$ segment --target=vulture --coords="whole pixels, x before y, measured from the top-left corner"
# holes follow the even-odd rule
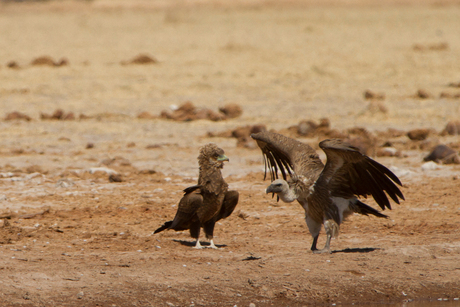
[[[356,148],[339,139],[326,139],[319,143],[320,148],[326,153],[327,161],[324,165],[314,149],[304,143],[276,133],[265,131],[250,135],[255,139],[263,154],[265,165],[265,178],[269,169],[272,181],[265,192],[276,194],[278,198],[285,202],[292,202],[296,199],[305,210],[305,217],[307,226],[313,238],[311,249],[314,253],[331,253],[330,245],[331,237],[338,237],[339,227],[345,218],[353,213],[358,213],[364,215],[372,215],[382,218],[388,217],[357,199],[371,195],[383,211],[385,208],[392,209],[387,194],[394,202],[398,203],[405,198],[397,185],[403,186],[397,176],[384,166],[363,154]],[[317,241],[323,224],[327,237],[325,247],[321,250],[317,250]],[[278,172],[282,174],[282,179],[278,177]]]
[[[180,200],[176,214],[173,220],[165,222],[163,225],[154,231],[155,234],[167,229],[172,229],[176,231],[189,230],[191,237],[197,239],[194,248],[201,249],[202,247],[199,240],[200,230],[202,227],[207,239],[210,240],[210,247],[216,249],[213,239],[214,226],[216,222],[231,215],[238,202],[239,194],[236,190],[228,190],[228,185],[223,178],[221,171],[225,161],[229,161],[223,150],[213,143],[209,143],[201,148],[198,158],[199,170],[198,184],[184,189],[185,194]]]

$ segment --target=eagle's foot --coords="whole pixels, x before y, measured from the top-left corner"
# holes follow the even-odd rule
[[[200,244],[199,240],[197,240],[195,246],[192,248],[197,249],[203,249],[204,247]]]
[[[217,246],[216,247],[213,241],[214,240],[210,240],[210,244],[209,248],[215,249],[219,249]]]

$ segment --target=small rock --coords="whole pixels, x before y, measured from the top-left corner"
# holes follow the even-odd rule
[[[240,210],[237,214],[238,217],[244,220],[245,220],[249,217],[249,213],[248,215],[247,213]]]
[[[20,68],[19,64],[15,61],[11,61],[7,63],[7,67],[13,69],[18,69]]]
[[[56,109],[52,115],[46,114],[47,113],[42,113],[40,114],[40,118],[43,120],[75,120],[76,117],[75,116],[73,112],[66,113],[61,109]],[[80,117],[81,119],[81,114]]]
[[[433,96],[425,90],[421,89],[419,89],[416,94],[416,97],[422,99],[427,99]]]
[[[33,61],[32,59],[31,65],[40,65],[55,66],[54,60],[51,57],[47,56],[43,56],[36,58]]]
[[[297,133],[302,136],[305,136],[314,133],[318,126],[317,124],[310,120],[304,120],[299,123],[297,127]]]
[[[451,99],[459,99],[460,97],[460,93],[453,94],[451,93],[445,92],[441,92],[439,96],[440,98]]]
[[[109,181],[112,182],[122,182],[123,180],[120,174],[112,174],[110,175],[109,176]]]
[[[442,144],[437,146],[422,160],[427,161],[432,161],[439,162],[447,157],[452,156],[450,155],[456,154],[456,151],[446,145]]]
[[[89,142],[88,144],[87,142],[86,149],[90,149],[94,148],[94,143]]]
[[[409,138],[410,139],[416,141],[425,140],[428,136],[430,134],[430,130],[428,129],[415,129],[408,132],[407,135]]]
[[[428,161],[430,162],[423,163],[421,167],[423,171],[427,171],[439,169],[441,168],[438,164],[433,161]]]
[[[67,179],[59,179],[56,184],[55,186],[61,188],[67,188],[72,186],[75,185],[75,182],[71,180],[66,178]]]
[[[120,63],[123,65],[130,64],[141,64],[139,65],[148,64],[154,64],[158,62],[156,59],[146,54],[140,54],[138,55],[129,61],[128,62],[124,62]]]
[[[70,112],[66,114],[62,117],[62,120],[75,120],[75,116],[73,112]]]
[[[154,115],[153,115],[150,113],[146,111],[144,111],[139,114],[138,114],[137,118],[140,119],[153,119],[158,118]]]
[[[363,95],[366,100],[373,100],[373,99],[377,100],[381,100],[385,99],[385,94],[383,93],[375,93],[369,90],[366,90]]]
[[[395,148],[393,147],[383,147],[378,150],[376,154],[379,157],[399,157],[401,156],[401,152]]]
[[[92,167],[94,168],[90,168],[89,171],[90,174],[93,174],[97,172],[104,172],[110,175],[111,174],[116,174],[118,173],[114,170],[106,167]]]
[[[229,104],[225,106],[220,108],[219,107],[219,111],[223,113],[227,118],[236,118],[242,115],[243,111],[241,107],[237,104]]]
[[[388,109],[387,108],[383,103],[384,102],[376,101],[371,101],[367,107],[367,110],[372,114],[376,114],[380,113],[384,114],[388,113]]]
[[[83,292],[79,292],[77,295],[77,299],[82,299],[84,295],[84,293]]]
[[[4,119],[5,121],[14,120],[20,120],[31,121],[31,117],[25,114],[20,112],[14,111],[15,112],[8,113]]]
[[[441,135],[460,135],[460,121],[456,120],[458,121],[452,121],[448,122],[446,126],[442,132],[441,131]]]

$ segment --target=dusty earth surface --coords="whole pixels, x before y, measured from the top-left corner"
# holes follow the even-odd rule
[[[459,135],[440,134],[448,122],[460,118],[460,5],[458,1],[290,1],[285,3],[258,1],[99,1],[0,4],[0,105],[4,116],[16,111],[29,116],[0,122],[0,306],[250,306],[285,306],[396,303],[444,299],[449,306],[457,305],[460,294],[460,165],[425,163],[423,159],[435,144],[446,143],[457,151],[460,147]],[[237,140],[220,133],[247,125],[261,124],[305,141],[315,147],[326,135],[299,136],[287,129],[303,120],[317,121],[328,117],[331,128],[344,133],[355,127],[364,127],[374,142],[369,154],[400,176],[406,201],[387,212],[389,220],[354,215],[341,226],[341,236],[332,242],[333,254],[313,255],[310,251],[311,239],[303,219],[303,210],[298,204],[284,204],[263,193],[269,182],[263,180],[263,158],[253,142],[237,147]],[[196,183],[198,172],[196,159],[200,146],[213,141],[225,150],[230,159],[222,172],[231,188],[240,191],[240,201],[233,215],[217,224],[215,241],[221,249],[193,249],[189,233],[168,231],[152,236],[153,230],[173,217],[184,188]],[[230,102],[242,106],[243,114],[238,118],[219,121],[202,120],[182,122],[156,118],[163,110],[171,110],[187,101],[215,111]],[[405,132],[419,128],[427,129],[423,140],[410,140]],[[73,114],[65,120],[48,119],[57,108]],[[140,53],[155,59],[149,64],[129,64]],[[384,144],[398,151],[394,156],[377,154]],[[140,112],[149,112],[151,118],[138,119]],[[51,66],[63,59],[61,66]],[[363,96],[368,89],[373,95]]]

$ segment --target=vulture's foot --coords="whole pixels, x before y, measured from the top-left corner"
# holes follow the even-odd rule
[[[320,250],[316,249],[313,249],[313,245],[312,248],[313,253],[318,254],[323,254],[327,253],[331,254],[332,252],[330,248],[330,243],[332,236],[330,233],[328,233],[326,243],[324,248]],[[315,246],[316,248],[316,245]]]
[[[318,249],[311,251],[315,254],[324,254],[328,253],[330,254],[333,252],[329,249],[331,248],[324,248],[320,250]]]

